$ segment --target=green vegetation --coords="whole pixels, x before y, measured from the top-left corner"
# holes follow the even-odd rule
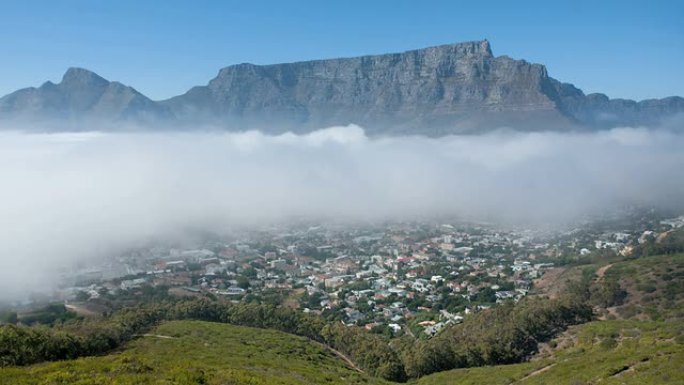
[[[549,342],[550,353],[538,353],[532,361],[518,364],[482,367],[444,371],[420,378],[419,384],[491,385],[504,384],[569,384],[573,385],[596,384],[665,384],[684,383],[684,372],[681,368],[684,361],[684,254],[667,254],[608,261],[601,264],[577,266],[568,270],[564,276],[573,278],[563,284],[563,293],[584,300],[608,320],[594,322],[572,327],[560,337]],[[669,242],[667,248],[675,247]],[[490,320],[485,325],[493,325]]]
[[[20,320],[24,325],[34,325],[38,324],[43,325],[52,325],[56,323],[64,322],[68,320],[77,318],[77,315],[67,310],[63,304],[50,304],[29,313],[22,314]],[[7,322],[10,323],[17,323],[15,322]]]
[[[186,299],[141,305],[120,310],[109,317],[102,319],[75,320],[49,328],[34,328],[22,326],[6,325],[0,327],[0,366],[27,365],[40,362],[58,360],[107,353],[129,341],[137,335],[142,334],[161,322],[171,320],[201,320],[277,330],[305,337],[332,346],[348,356],[371,375],[398,381],[405,380],[404,369],[398,356],[380,335],[368,333],[359,328],[349,328],[327,323],[320,317],[308,315],[289,308],[252,303],[236,305],[207,298],[197,299]]]
[[[548,340],[571,325],[589,321],[592,316],[591,308],[583,303],[583,299],[567,297],[561,300],[551,301],[538,298],[530,298],[522,301],[516,305],[510,302],[466,318],[463,323],[447,329],[430,340],[414,342],[410,341],[402,350],[402,356],[406,372],[409,377],[420,377],[433,373],[456,368],[473,367],[521,362],[525,360],[537,351],[538,343]]]
[[[0,384],[14,385],[31,384],[77,384],[81,385],[130,384],[309,384],[317,383],[336,384],[382,384],[386,382],[356,371],[324,346],[303,338],[276,331],[196,321],[175,321],[162,324],[145,337],[141,337],[129,343],[122,352],[101,357],[80,358],[76,360],[0,369]]]
[[[407,376],[416,377],[437,371],[460,367],[519,362],[525,359],[536,350],[536,341],[548,339],[568,325],[584,321],[591,317],[591,311],[580,303],[567,301],[528,300],[516,305],[510,304],[485,311],[471,317],[464,323],[448,329],[432,340],[417,342],[405,339],[392,347],[385,335],[367,332],[361,328],[347,326],[285,307],[253,303],[236,305],[214,299],[204,298],[167,301],[122,309],[107,317],[96,319],[75,320],[47,328],[6,325],[0,327],[0,366],[28,365],[40,362],[66,359],[107,353],[131,340],[137,335],[145,333],[160,322],[171,320],[201,320],[277,330],[309,338],[339,350],[370,375],[394,381],[404,381]]]
[[[605,282],[615,281],[624,289],[626,294],[624,301],[614,304],[615,308],[611,314],[618,318],[632,318],[658,320],[684,319],[684,254],[676,254],[647,257],[616,263],[605,272]]]
[[[419,385],[510,385],[530,374],[548,365],[548,361],[537,361],[526,363],[507,365],[492,366],[451,370],[433,374],[421,378],[416,382]],[[548,382],[551,384],[556,382]]]
[[[684,360],[684,322],[671,323],[647,321],[598,321],[573,327],[553,343],[559,347],[547,357],[527,363],[501,366],[451,370],[424,377],[417,381],[419,385],[451,384],[456,385],[503,385],[514,384],[526,385],[557,384],[580,385],[601,383],[610,385],[651,384],[684,384],[684,372],[681,367]]]
[[[386,382],[358,372],[322,345],[301,337],[275,331],[197,321],[173,321],[161,325],[145,336],[128,343],[123,351],[105,356],[82,358],[74,360],[0,369],[0,384],[82,384],[300,384],[317,383],[340,384],[386,384]],[[522,385],[547,384],[669,384],[684,383],[684,371],[680,368],[684,358],[684,324],[655,321],[599,321],[573,327],[552,342],[557,348],[535,360],[527,363],[452,370],[421,377],[417,385],[506,385],[514,383]]]
[[[0,311],[0,325],[1,323],[8,324],[16,324],[18,321],[18,315],[15,311],[7,310],[4,310]]]
[[[671,254],[573,267],[574,281],[565,285],[561,296],[555,299],[528,297],[515,304],[511,301],[467,317],[462,324],[446,327],[432,339],[414,338],[409,333],[395,339],[387,326],[367,330],[280,305],[285,295],[275,290],[236,305],[213,297],[177,298],[168,296],[163,290],[152,290],[135,306],[132,298],[108,298],[121,307],[100,317],[80,319],[56,305],[21,317],[9,311],[0,315],[0,384],[61,384],[152,383],[156,384],[307,383],[379,383],[415,379],[420,384],[592,384],[683,383],[684,350],[684,254]],[[607,320],[589,323],[594,317],[593,307]],[[317,302],[321,298],[304,296],[301,303]],[[139,337],[147,333],[171,337]],[[255,327],[259,331],[221,324]],[[366,374],[358,374],[351,366],[361,368]],[[47,364],[42,361],[72,360]],[[335,354],[346,356],[347,363]],[[25,320],[36,325],[27,327]]]

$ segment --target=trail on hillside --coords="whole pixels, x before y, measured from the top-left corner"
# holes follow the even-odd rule
[[[325,344],[321,343],[320,342],[311,340],[313,342],[330,351],[334,354],[340,358],[352,369],[360,373],[364,373],[364,371],[357,366],[351,359],[341,352]]]
[[[511,383],[508,385],[512,385],[520,383],[530,378],[538,375],[552,368],[557,364],[553,363],[546,366],[536,370],[528,374],[522,378]]]
[[[86,308],[82,306],[74,304],[66,304],[64,305],[66,309],[75,313],[81,316],[88,317],[95,317],[100,316],[102,315],[92,310]]]
[[[139,335],[136,335],[136,337],[151,337],[165,339],[176,339],[176,337],[168,336],[164,335],[152,334],[143,334]]]
[[[611,263],[607,265],[601,267],[596,271],[597,281],[602,281],[604,277],[607,270],[610,269],[613,265],[613,263]]]

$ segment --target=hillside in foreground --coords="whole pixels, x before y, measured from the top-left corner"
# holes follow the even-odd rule
[[[421,385],[502,385],[517,384],[524,385],[559,384],[576,385],[599,384],[611,385],[650,384],[684,384],[684,323],[680,322],[671,323],[648,321],[599,321],[573,327],[565,334],[552,342],[556,347],[554,351],[527,363],[446,371],[423,377],[417,383]]]
[[[295,384],[386,384],[386,382],[358,372],[342,359],[326,348],[307,339],[276,331],[197,321],[176,321],[162,324],[154,330],[126,345],[122,351],[107,355],[21,367],[0,368],[0,385],[40,384],[77,384],[81,385],[128,384]]]
[[[633,259],[601,262],[564,269],[556,278],[555,286],[546,289],[548,294],[571,289],[566,282],[580,280],[584,277],[592,282],[592,301],[600,320],[581,325],[571,326],[569,330],[541,347],[540,352],[528,363],[453,370],[436,373],[422,378],[417,382],[422,385],[452,384],[457,385],[561,384],[576,385],[599,384],[684,384],[684,254],[650,256]]]
[[[537,294],[554,297],[570,289],[570,283],[583,279],[594,282],[595,297],[595,311],[601,319],[676,320],[684,319],[684,253],[647,256],[633,259],[608,261],[556,269],[557,273],[543,278],[537,290]]]
[[[563,291],[588,290],[588,300],[594,307],[598,320],[570,327],[550,340],[539,338],[539,350],[526,363],[466,368],[417,372],[409,383],[425,385],[467,385],[554,384],[583,385],[600,384],[684,384],[684,320],[682,316],[684,288],[684,253],[619,260],[614,259],[568,268],[561,277],[572,276],[587,284],[576,286],[561,284]],[[357,368],[376,368],[375,361],[382,358],[387,351],[381,349],[370,355],[356,354],[356,364],[336,350],[307,338],[278,331],[202,321],[167,321],[180,309],[207,309],[216,303],[199,301],[196,308],[190,303],[162,306],[164,317],[151,317],[163,322],[154,329],[139,328],[134,333],[143,334],[120,346],[106,355],[22,366],[7,360],[24,351],[0,344],[0,356],[7,367],[0,369],[0,385],[9,384],[268,384],[390,384]],[[463,334],[444,332],[433,339],[436,344],[416,342],[404,347],[404,364],[407,368],[428,366],[431,361],[442,362],[454,349],[444,349],[440,341],[452,347],[458,344],[472,354],[478,354],[478,340],[471,341],[464,337],[478,335],[472,323],[465,322]],[[271,313],[260,323],[255,319],[260,309],[235,308],[218,306],[219,314],[227,313],[224,322],[272,327],[289,313]],[[11,325],[7,330],[5,344],[23,340],[41,358],[40,350],[45,350],[58,357],[70,357],[58,354],[53,345],[69,340],[57,338],[62,332],[60,328],[53,329],[53,337],[41,343],[33,340],[41,334],[25,334],[27,340],[13,339]],[[327,341],[338,349],[359,353],[371,345],[382,344],[382,339],[352,340],[353,334],[342,333]],[[122,324],[149,318],[142,309],[111,319]],[[483,343],[503,347],[493,341],[506,341],[505,333]],[[423,352],[417,355],[408,354],[415,351]],[[346,349],[356,344],[358,349]],[[301,319],[295,325],[306,321]]]
[[[275,331],[197,321],[175,321],[162,324],[149,334],[130,343],[122,351],[104,356],[0,369],[0,384],[99,384],[390,384],[359,372],[329,350],[305,338]],[[422,385],[458,385],[561,384],[575,385],[596,384],[684,384],[684,322],[636,321],[597,321],[574,327],[551,343],[554,348],[529,362],[520,364],[452,370],[426,376],[412,383]]]
[[[664,255],[647,257],[629,261],[624,261],[613,264],[606,268],[603,279],[608,282],[613,281],[618,282],[620,286],[625,292],[625,299],[607,309],[607,318],[628,319],[634,318],[639,319],[662,320],[684,319],[684,253],[674,255]]]

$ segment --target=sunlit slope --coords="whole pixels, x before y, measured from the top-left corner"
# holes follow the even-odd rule
[[[445,384],[464,385],[552,384],[584,385],[592,384],[684,384],[684,254],[659,255],[596,265],[582,266],[567,271],[567,276],[572,275],[578,280],[586,269],[596,284],[592,290],[601,290],[606,282],[617,282],[624,293],[618,304],[605,308],[596,305],[596,309],[603,320],[572,327],[565,333],[542,348],[540,353],[531,361],[522,364],[454,370],[438,373],[421,378],[417,383],[427,385]]]
[[[196,321],[167,322],[148,334],[127,345],[122,352],[100,357],[94,357],[22,367],[0,368],[0,384],[78,384],[82,385],[123,384],[327,384],[385,384],[385,382],[355,371],[344,361],[326,348],[305,338],[275,331]]]
[[[615,385],[622,384],[684,384],[684,322],[622,321],[599,321],[574,327],[553,343],[558,345],[552,354],[534,361],[522,364],[454,370],[433,374],[420,379],[417,384],[424,385],[452,384],[459,385],[560,384],[574,385],[597,384]]]
[[[601,261],[588,265],[581,265],[567,268],[546,282],[541,281],[537,289],[537,294],[555,296],[570,289],[568,283],[588,277],[594,282],[593,288],[594,292],[592,304],[601,319],[675,320],[684,318],[684,253],[655,255],[624,260]]]
[[[621,304],[608,309],[608,317],[661,320],[684,319],[684,254],[676,254],[674,255],[662,255],[647,257],[616,263],[610,266],[605,272],[604,280],[608,281],[613,280],[617,281],[627,294]]]
[[[306,339],[279,332],[196,321],[167,323],[130,344],[122,352],[100,357],[95,357],[23,367],[0,369],[0,384],[273,384],[388,384],[355,371],[342,360],[326,349]],[[598,321],[574,327],[553,343],[557,345],[552,354],[524,364],[454,370],[426,376],[416,382],[421,385],[447,385],[570,384],[684,384],[684,322],[624,321]]]

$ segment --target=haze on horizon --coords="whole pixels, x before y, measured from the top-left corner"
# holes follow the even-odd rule
[[[619,128],[606,131],[575,133],[544,132],[524,133],[502,130],[482,135],[431,138],[414,136],[377,138],[368,137],[361,126],[324,128],[305,135],[286,134],[270,136],[254,131],[239,133],[213,132],[183,132],[109,133],[93,132],[40,134],[0,129],[0,178],[6,188],[0,189],[0,245],[0,292],[9,299],[27,288],[53,284],[49,278],[58,269],[82,259],[107,257],[120,250],[153,238],[180,236],[188,228],[217,232],[225,228],[285,222],[293,217],[350,222],[412,219],[445,216],[539,226],[563,225],[588,215],[628,205],[640,205],[666,209],[684,209],[684,132],[680,129]]]

